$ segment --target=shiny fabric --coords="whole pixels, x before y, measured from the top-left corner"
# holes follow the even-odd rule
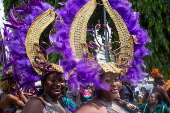
[[[4,109],[3,112],[4,113],[15,113],[17,110],[17,106],[13,105],[9,108],[8,109]]]
[[[64,109],[65,109],[66,113],[70,113],[74,112],[77,108],[78,107],[75,103],[74,101],[69,98],[65,97],[62,97],[60,102]],[[46,110],[46,113],[59,113],[53,110],[41,100],[42,99],[36,98],[39,99],[41,101],[44,106]]]

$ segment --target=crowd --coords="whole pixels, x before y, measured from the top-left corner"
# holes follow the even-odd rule
[[[95,89],[92,83],[88,85],[75,92],[67,83],[64,79],[61,72],[47,72],[41,81],[42,86],[42,90],[36,93],[36,97],[35,94],[29,99],[26,94],[20,90],[14,91],[19,88],[17,83],[13,81],[11,70],[7,72],[2,76],[0,84],[1,84],[1,90],[3,91],[0,98],[0,107],[2,113],[14,113],[21,108],[22,113],[72,113],[70,112],[79,113],[141,113],[170,113],[169,105],[169,101],[165,99],[166,95],[169,96],[166,91],[164,87],[165,83],[163,76],[159,73],[157,69],[153,69],[151,73],[152,77],[154,77],[155,84],[156,84],[152,90],[144,93],[143,99],[142,103],[139,103],[138,96],[135,92],[134,87],[127,81],[120,82],[119,77],[118,73],[109,72],[100,74],[99,76],[101,80],[105,85],[110,86],[111,89],[108,91],[104,89]],[[157,80],[159,77],[159,83]],[[158,92],[161,91],[162,93]],[[158,76],[153,76],[156,75]]]

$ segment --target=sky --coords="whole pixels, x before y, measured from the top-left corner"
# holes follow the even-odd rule
[[[3,23],[4,11],[3,13],[4,10],[2,0],[0,0],[0,24],[1,34],[2,32]]]

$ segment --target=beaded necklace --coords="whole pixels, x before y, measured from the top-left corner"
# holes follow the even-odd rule
[[[100,103],[106,108],[107,112],[108,113],[125,113],[125,112],[122,107],[121,107],[112,100],[110,104],[110,100],[103,98],[100,100],[96,100]],[[117,105],[123,112],[120,112],[112,108],[113,106],[112,107],[113,104]],[[109,106],[110,105],[112,106]]]
[[[54,110],[51,111],[55,113],[65,113],[65,111],[62,110],[60,106],[58,100],[57,103],[53,102],[53,100],[51,98],[47,93],[44,94],[45,97],[53,107]],[[54,110],[55,110],[55,111]]]

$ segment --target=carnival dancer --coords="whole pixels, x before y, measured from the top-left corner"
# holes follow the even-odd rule
[[[19,88],[17,83],[13,80],[12,75],[12,71],[10,70],[8,71],[7,71],[1,76],[0,85],[0,89],[3,91],[0,98],[0,108],[3,109],[3,113],[14,113],[18,110],[16,109],[24,109],[22,108],[26,105],[25,104],[28,100],[25,96],[23,92],[20,90],[17,89]]]
[[[99,76],[100,78],[102,83],[110,87],[110,90],[108,91],[104,89],[101,88],[101,89],[96,90],[97,94],[97,98],[96,98],[79,108],[75,113],[86,113],[84,112],[91,113],[127,113],[127,109],[128,109],[126,105],[127,105],[127,103],[125,104],[122,103],[117,100],[119,96],[119,87],[118,82],[120,82],[119,79],[120,75],[117,73],[108,72],[106,73],[104,72],[100,75]],[[137,110],[137,108],[133,107]]]
[[[25,104],[28,100],[24,94],[21,90],[18,84],[12,75],[13,75],[12,70],[10,70],[14,68],[12,68],[7,66],[7,65],[10,61],[10,58],[5,56],[8,54],[9,54],[5,48],[4,44],[5,38],[1,38],[0,45],[0,57],[2,68],[2,75],[0,77],[0,88],[2,92],[0,95],[0,104],[1,112],[4,113],[14,113],[18,110],[16,109],[22,109],[25,105]]]
[[[68,79],[68,83],[75,89],[73,91],[79,90],[89,84],[93,83],[95,88],[95,92],[97,92],[97,98],[94,99],[81,106],[75,113],[125,113],[140,110],[135,106],[118,98],[119,89],[120,81],[119,83],[120,78],[129,80],[129,82],[134,84],[143,79],[143,75],[147,75],[141,69],[142,65],[144,66],[143,62],[141,58],[151,52],[144,47],[146,43],[150,41],[147,36],[147,32],[141,29],[139,26],[137,13],[133,12],[127,0],[102,0],[103,4],[102,5],[96,2],[96,0],[69,0],[65,3],[65,7],[64,7],[57,11],[58,16],[60,16],[62,21],[55,23],[55,28],[59,31],[55,36],[51,37],[51,41],[55,48],[56,49],[52,48],[63,55],[64,59],[60,63],[64,70],[64,74],[66,79]],[[120,41],[108,42],[112,39],[108,39],[108,41],[106,44],[101,44],[99,40],[95,37],[96,42],[86,42],[86,38],[87,24],[90,17],[98,4],[105,7],[108,13],[111,17],[117,29]],[[97,53],[103,48],[106,48],[114,57],[114,62],[104,63],[99,63],[95,61]],[[107,25],[96,24],[94,32],[96,37],[96,30],[102,26],[108,31]],[[120,47],[113,50],[113,44],[118,44]],[[91,54],[87,49],[93,49],[95,54]],[[124,78],[121,77],[125,74]]]
[[[168,106],[166,105],[170,106],[170,99],[167,93],[167,91],[165,87],[164,88],[165,84],[165,81],[163,75],[161,74],[160,73],[158,69],[153,69],[151,73],[151,77],[155,78],[154,79],[155,84],[152,90],[151,89],[151,93],[157,92],[160,93],[163,99],[161,100],[163,101],[162,104],[166,106]]]
[[[73,110],[77,108],[77,106],[74,102],[74,101],[69,98],[65,97],[64,98],[63,92],[65,85],[65,81],[63,77],[61,72],[53,71],[54,72],[49,72],[43,75],[43,77],[41,81],[43,89],[43,91],[41,95],[40,95],[36,98],[30,100],[26,105],[22,111],[22,113],[69,113]]]
[[[148,103],[143,104],[137,107],[143,112],[141,113],[170,113],[170,111],[167,107],[162,105],[162,96],[157,92],[153,92],[155,93],[151,93],[148,99]]]
[[[9,24],[5,24],[4,33],[6,39],[4,44],[9,48],[11,62],[8,65],[14,66],[14,77],[18,82],[23,89],[27,89],[31,88],[35,89],[34,84],[36,81],[41,80],[43,90],[42,94],[35,98],[28,101],[23,110],[22,113],[68,113],[72,112],[76,110],[77,106],[72,100],[68,98],[63,96],[63,89],[65,86],[65,81],[63,77],[63,70],[61,66],[54,64],[49,62],[48,58],[48,54],[46,51],[46,49],[41,46],[42,43],[49,47],[48,43],[43,42],[39,44],[39,41],[41,34],[48,25],[56,19],[58,19],[55,14],[54,9],[50,4],[46,3],[42,0],[29,0],[29,5],[26,5],[24,1],[22,1],[23,7],[15,8],[10,10],[9,19]],[[15,13],[20,16],[15,17]]]

